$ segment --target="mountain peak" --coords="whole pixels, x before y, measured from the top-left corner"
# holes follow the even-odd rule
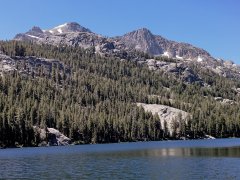
[[[66,23],[53,28],[53,29],[48,30],[48,32],[50,32],[52,34],[60,34],[64,33],[79,32],[91,32],[90,30],[82,26],[75,22],[68,22],[70,23]]]
[[[146,28],[141,28],[134,31],[128,33],[123,36],[122,35],[121,42],[123,43],[128,47],[131,49],[136,49],[136,50],[151,54],[151,55],[155,55],[162,54],[162,50],[161,48],[156,41],[155,37],[151,32],[151,31]]]
[[[142,28],[140,28],[134,31],[138,32],[141,32],[148,33],[152,34],[150,30],[144,27]]]
[[[140,37],[148,37],[146,36],[150,37],[153,36],[153,35],[149,29],[145,28],[140,28],[138,29],[133,31],[126,34],[127,35],[134,35]]]
[[[33,26],[31,30],[29,31],[39,33],[43,33],[42,29],[41,28],[37,26]]]

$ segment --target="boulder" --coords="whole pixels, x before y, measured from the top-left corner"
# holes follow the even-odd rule
[[[48,143],[50,146],[55,145],[69,145],[71,143],[71,139],[67,137],[61,133],[56,129],[52,128],[47,128],[48,132],[47,131],[48,135]]]
[[[52,128],[45,128],[45,129],[35,126],[33,127],[34,129],[35,135],[38,139],[38,141],[39,141],[37,145],[40,146],[53,146],[70,145],[71,143],[71,139],[66,136],[59,131],[59,130]]]

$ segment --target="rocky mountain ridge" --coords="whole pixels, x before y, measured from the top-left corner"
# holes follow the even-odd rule
[[[147,53],[154,56],[165,56],[170,58],[183,59],[194,60],[198,61],[199,58],[204,59],[213,59],[210,54],[206,51],[202,49],[198,48],[186,43],[180,43],[166,39],[161,36],[152,34],[151,31],[145,28],[141,28],[141,29],[136,30],[119,37],[115,38],[118,43],[123,44],[125,49],[127,50],[131,49],[135,49],[142,52]]]
[[[105,50],[113,50],[117,51],[122,50],[130,51],[131,50],[135,50],[146,53],[153,56],[165,56],[171,58],[184,59],[200,61],[214,59],[208,52],[200,48],[198,48],[186,43],[180,43],[173,41],[169,40],[158,35],[153,35],[149,29],[143,28],[130,32],[122,36],[108,38],[98,34],[94,33],[90,30],[74,22],[70,23],[66,23],[53,28],[49,30],[42,30],[41,28],[34,26],[32,29],[25,33],[20,33],[15,36],[14,40],[28,40],[41,43],[47,43],[55,45],[59,45],[62,44],[74,46],[79,46],[84,48],[95,47],[98,52],[105,48]],[[104,45],[104,48],[99,48]]]
[[[143,28],[130,32],[122,36],[108,38],[98,34],[94,33],[90,30],[74,22],[63,24],[48,30],[43,30],[38,27],[34,27],[26,33],[17,34],[13,40],[26,41],[30,41],[58,46],[60,45],[65,46],[81,47],[85,49],[89,48],[96,53],[106,56],[114,56],[123,59],[142,61],[150,66],[148,67],[154,70],[159,69],[164,70],[167,72],[177,72],[179,68],[172,70],[175,67],[185,67],[187,70],[185,74],[189,74],[191,72],[190,65],[192,64],[199,65],[203,68],[208,69],[221,76],[229,78],[240,78],[240,66],[237,65],[230,61],[224,61],[221,59],[215,59],[206,51],[200,48],[194,47],[193,45],[185,43],[180,43],[166,39],[161,36],[152,34],[150,30]],[[160,57],[173,59],[177,62],[179,66],[175,66],[174,63],[166,63],[162,61],[155,62],[143,54],[140,56],[133,52],[138,52],[147,54],[152,57]],[[191,78],[196,75],[192,75],[184,79],[190,79],[190,82],[200,78]]]

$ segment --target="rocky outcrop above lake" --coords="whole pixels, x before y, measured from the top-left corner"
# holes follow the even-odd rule
[[[156,59],[148,59],[143,63],[146,63],[148,65],[149,69],[157,71],[162,71],[166,73],[174,75],[174,76],[179,78],[183,81],[188,83],[199,82],[200,84],[204,84],[203,81],[199,75],[192,70],[190,65],[189,64],[189,63],[182,61],[171,62],[155,60]]]
[[[69,68],[63,64],[63,63],[58,60],[54,59],[51,59],[41,58],[33,56],[29,56],[19,57],[21,56],[11,57],[6,55],[0,52],[0,75],[7,72],[18,71],[20,74],[25,75],[29,75],[33,77],[33,78],[40,75],[39,73],[43,74],[48,77],[51,77],[51,74],[53,70],[53,68],[58,69],[62,74],[63,70],[65,73],[69,73]]]
[[[181,123],[185,123],[188,116],[190,116],[189,113],[186,112],[179,109],[174,108],[169,106],[156,104],[149,104],[141,103],[137,103],[137,106],[142,107],[145,111],[150,112],[154,115],[155,114],[157,114],[159,117],[161,122],[161,126],[163,129],[167,129],[169,130],[171,136],[176,130],[176,132],[179,131],[180,125]]]
[[[15,66],[15,61],[13,59],[6,55],[1,52],[0,53],[0,75],[4,73],[5,72],[7,72],[12,71],[16,69]]]
[[[55,146],[70,145],[72,143],[70,138],[69,138],[60,132],[59,131],[59,130],[52,128],[47,128],[43,129],[36,126],[34,126],[34,131],[35,135],[38,139],[39,143],[36,145],[41,146]]]

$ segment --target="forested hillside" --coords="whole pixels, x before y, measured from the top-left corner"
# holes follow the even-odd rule
[[[31,56],[58,60],[64,65],[63,69],[53,63],[50,71],[45,71],[42,66],[36,67],[37,70],[24,75],[17,69],[13,71],[3,73],[0,77],[0,146],[15,146],[15,143],[26,146],[36,146],[40,141],[32,126],[44,128],[49,127],[56,128],[77,143],[101,143],[146,140],[158,140],[183,137],[198,138],[206,134],[216,137],[235,137],[240,136],[240,121],[239,96],[236,90],[240,85],[239,80],[230,80],[196,66],[192,67],[209,86],[202,86],[198,83],[186,84],[179,79],[163,72],[153,72],[146,66],[135,61],[127,60],[122,61],[115,57],[104,57],[95,53],[90,49],[85,50],[78,47],[59,47],[48,45],[37,45],[33,43],[10,41],[0,43],[0,51],[14,59]],[[147,112],[142,108],[137,106],[136,103],[159,104],[171,106],[185,111],[190,114],[184,121],[180,115],[174,126],[176,131],[171,137],[166,127],[162,127],[158,116]],[[231,100],[231,104],[218,102],[215,97],[218,97]]]

